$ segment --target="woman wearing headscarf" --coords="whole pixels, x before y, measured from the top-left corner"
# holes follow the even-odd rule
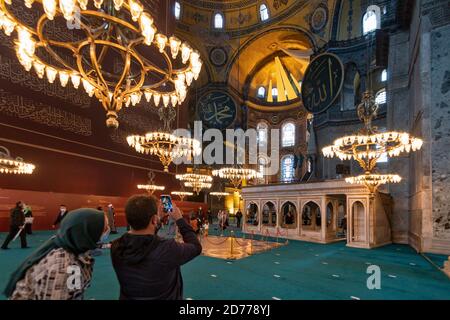
[[[101,212],[91,209],[79,209],[74,211],[63,220],[57,234],[51,238],[30,255],[12,274],[6,287],[4,293],[10,300],[79,300],[83,299],[84,292],[90,284],[92,276],[94,260],[90,255],[90,251],[96,248],[98,242],[107,231],[108,225],[105,220],[105,215]]]

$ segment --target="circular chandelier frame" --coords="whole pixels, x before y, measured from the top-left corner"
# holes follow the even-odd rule
[[[11,174],[32,174],[35,168],[34,164],[24,162],[23,158],[18,157],[14,159],[10,154],[9,150],[6,147],[0,146],[0,173]]]

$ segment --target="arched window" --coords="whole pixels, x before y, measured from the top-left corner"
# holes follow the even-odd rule
[[[278,89],[276,88],[272,88],[272,95],[274,98],[278,97]]]
[[[220,13],[216,13],[214,17],[214,28],[219,29],[223,29],[224,25],[224,18],[222,14]]]
[[[265,96],[266,91],[265,87],[260,87],[258,88],[257,97],[260,98],[264,98]]]
[[[386,89],[385,90],[384,88],[377,92],[377,94],[375,96],[375,102],[379,105],[385,104],[387,102]]]
[[[293,181],[295,173],[294,172],[294,155],[287,155],[282,158],[281,163],[281,181],[285,183],[289,183]]]
[[[269,19],[269,12],[267,6],[265,4],[261,4],[260,9],[260,15],[261,21],[265,21]]]
[[[267,182],[267,177],[268,171],[267,169],[270,162],[268,158],[264,156],[260,156],[259,158],[258,156],[258,173],[261,175],[260,180],[262,182]]]
[[[381,74],[381,82],[385,82],[387,81],[388,73],[387,75],[387,71],[388,70],[384,69]]]
[[[177,21],[178,20],[179,20],[181,16],[181,6],[180,2],[176,1],[174,7],[174,15]]]
[[[363,17],[363,33],[364,35],[374,31],[381,28],[381,11],[379,7],[375,5],[371,5],[373,6],[369,6],[364,16]]]
[[[259,122],[257,126],[257,138],[259,146],[263,146],[267,143],[268,133],[268,127],[266,123],[264,122]]]
[[[295,145],[295,125],[292,123],[287,123],[282,126],[282,147],[290,147]]]

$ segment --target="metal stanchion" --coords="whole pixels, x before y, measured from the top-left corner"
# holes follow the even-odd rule
[[[234,232],[235,231],[231,230],[231,236],[229,237],[230,241],[230,256],[226,259],[230,260],[234,260],[237,258],[234,255],[233,248],[234,236]]]

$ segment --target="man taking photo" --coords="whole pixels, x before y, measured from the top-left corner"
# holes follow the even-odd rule
[[[174,239],[164,240],[156,235],[161,226],[161,218],[167,215],[155,197],[143,196],[139,195],[130,198],[125,207],[126,218],[131,230],[112,243],[111,252],[112,263],[120,284],[120,300],[183,300],[183,284],[180,266],[200,255],[202,248],[192,228],[183,218],[180,209],[174,205],[172,212],[169,212],[170,218],[175,221],[185,243],[177,243]]]

